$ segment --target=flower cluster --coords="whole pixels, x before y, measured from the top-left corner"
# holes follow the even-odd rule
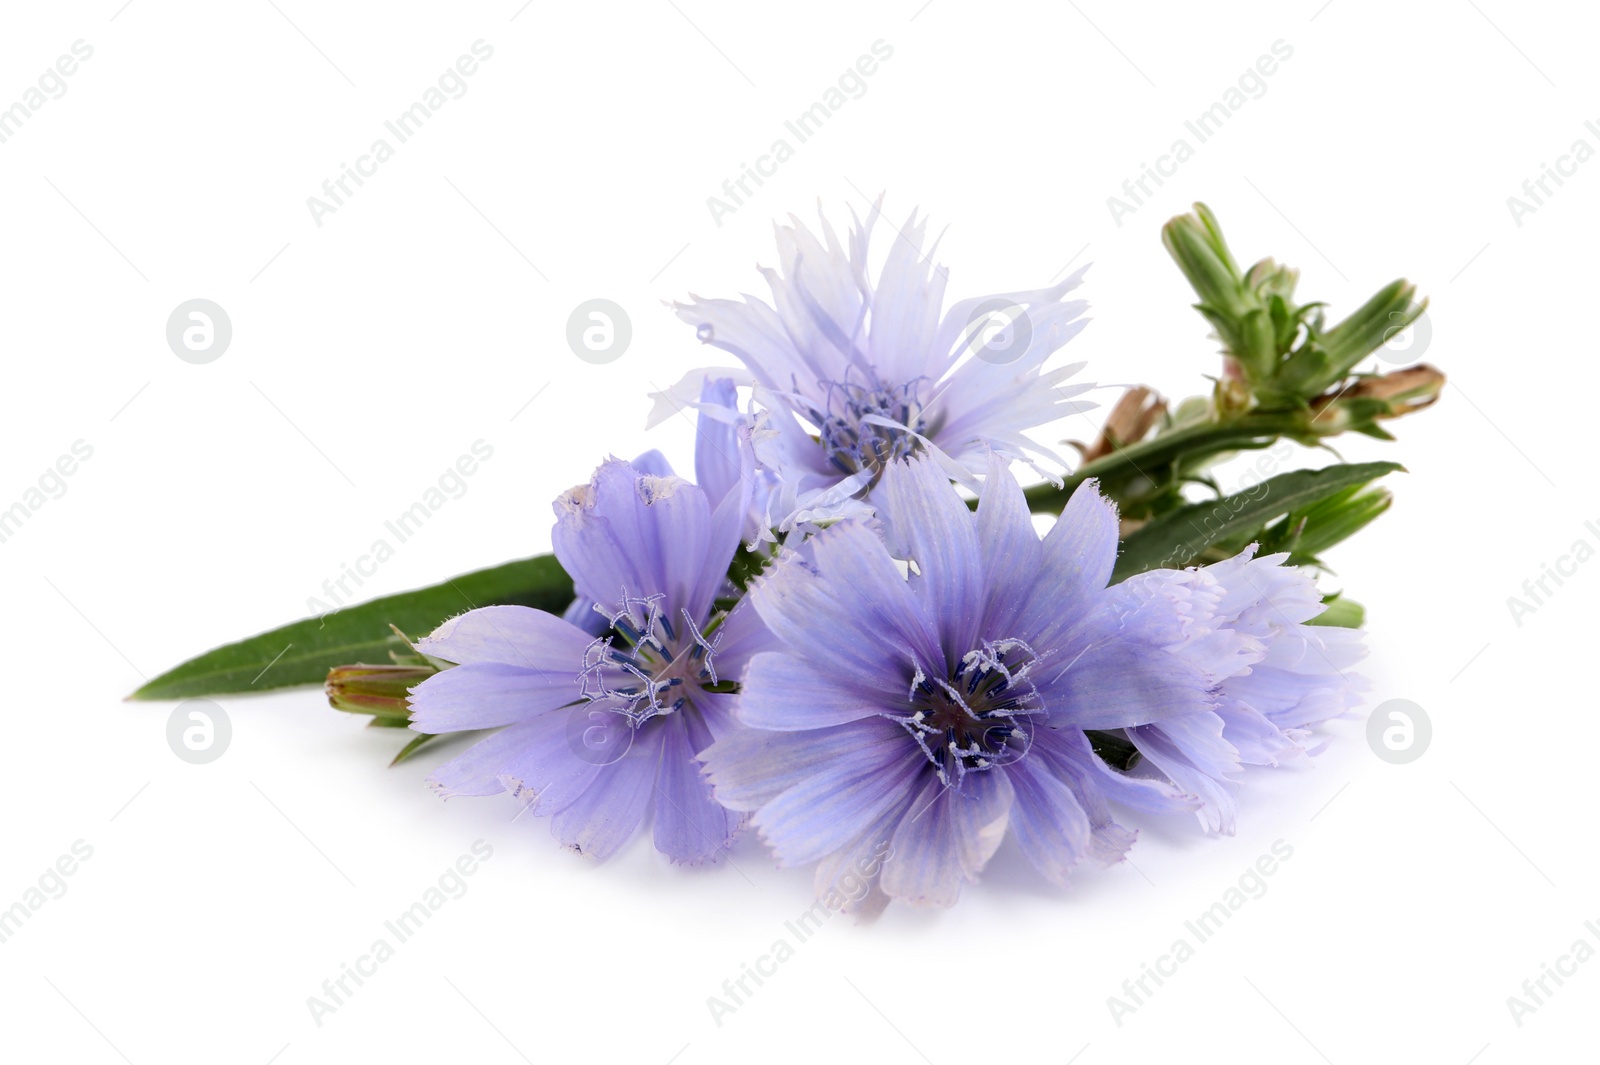
[[[817,890],[871,913],[893,900],[948,906],[1008,838],[1048,882],[1064,886],[1078,868],[1118,862],[1135,840],[1116,810],[1193,814],[1208,831],[1232,832],[1242,767],[1277,764],[1310,748],[1313,726],[1352,707],[1363,689],[1349,668],[1362,652],[1356,630],[1307,625],[1325,606],[1311,578],[1280,553],[1258,556],[1254,547],[1201,568],[1152,570],[1114,583],[1120,518],[1094,480],[1082,481],[1043,536],[1011,467],[1018,460],[1053,476],[1060,460],[1026,433],[1085,406],[1067,381],[1080,367],[1043,368],[1082,324],[1083,303],[1063,300],[1078,275],[1052,288],[944,303],[945,272],[925,254],[922,222],[904,225],[875,278],[866,262],[876,211],[842,243],[824,223],[820,238],[798,223],[778,230],[780,270],[766,272],[772,300],[692,300],[676,309],[703,342],[734,355],[743,370],[700,371],[658,398],[658,409],[698,408],[696,484],[676,475],[658,453],[606,463],[555,502],[554,553],[573,580],[576,601],[563,617],[519,606],[485,607],[451,619],[417,645],[423,654],[451,665],[411,689],[412,728],[424,733],[498,729],[432,775],[442,795],[512,794],[545,817],[564,846],[604,859],[650,822],[656,847],[677,863],[713,862],[748,823],[783,866],[815,866]],[[840,891],[865,861],[874,870],[868,891]],[[1003,306],[1003,327],[979,342],[982,320]]]

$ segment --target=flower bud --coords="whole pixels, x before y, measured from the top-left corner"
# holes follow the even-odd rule
[[[1075,443],[1082,454],[1082,462],[1086,464],[1110,455],[1120,448],[1143,440],[1166,416],[1168,403],[1153,390],[1145,386],[1137,386],[1126,390],[1113,407],[1096,439],[1086,447]]]
[[[357,665],[336,666],[328,672],[325,688],[331,707],[346,712],[368,714],[380,719],[408,720],[410,713],[408,702],[409,691],[440,670],[430,665]]]
[[[1425,408],[1437,400],[1446,381],[1444,374],[1427,363],[1384,374],[1359,377],[1355,383],[1337,392],[1327,394],[1313,401],[1310,428],[1316,436],[1327,436],[1351,430],[1387,438],[1387,433],[1376,423],[1404,416]]]

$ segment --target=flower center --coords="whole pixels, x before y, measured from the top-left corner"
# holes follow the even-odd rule
[[[580,674],[580,696],[626,718],[635,730],[654,717],[680,710],[687,704],[691,687],[711,687],[719,684],[713,660],[720,633],[709,639],[685,609],[677,626],[662,611],[663,596],[631,597],[625,591],[616,614],[605,613],[611,624],[612,632],[593,641],[585,651],[584,667]]]
[[[1033,715],[1043,712],[1043,702],[1028,675],[1039,658],[1022,640],[1008,639],[985,643],[963,657],[949,680],[928,677],[918,668],[908,692],[911,713],[893,717],[919,745],[945,785],[958,787],[968,773],[984,771],[1017,761],[1026,754],[1033,740]]]
[[[895,460],[910,457],[921,449],[919,437],[927,428],[917,396],[918,381],[894,388],[868,387],[859,385],[824,382],[827,398],[824,410],[813,409],[807,413],[818,429],[818,436],[830,462],[847,475],[866,470],[878,472]]]

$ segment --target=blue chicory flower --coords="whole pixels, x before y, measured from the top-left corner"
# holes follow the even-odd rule
[[[744,676],[736,715],[749,728],[721,738],[702,755],[719,802],[753,814],[753,823],[784,866],[817,862],[818,895],[837,890],[838,877],[887,845],[891,855],[857,910],[881,909],[891,898],[948,906],[984,866],[1009,830],[1029,861],[1052,883],[1064,886],[1075,866],[1119,861],[1135,836],[1113,820],[1107,800],[1154,812],[1195,809],[1201,799],[1168,782],[1122,774],[1095,755],[1085,731],[1168,724],[1177,732],[1215,714],[1216,682],[1194,655],[1167,649],[1169,622],[1154,611],[1123,611],[1109,580],[1118,545],[1117,514],[1091,481],[1078,490],[1046,537],[1036,533],[1021,489],[998,457],[992,456],[976,513],[969,511],[936,463],[923,457],[889,466],[882,483],[895,551],[863,521],[840,521],[778,558],[747,595],[780,646],[752,656]],[[894,556],[911,560],[909,580]]]
[[[1206,672],[1219,697],[1212,713],[1132,727],[1125,734],[1149,763],[1182,789],[1203,799],[1197,815],[1206,829],[1231,834],[1235,828],[1237,779],[1245,764],[1271,766],[1307,751],[1311,727],[1356,706],[1367,686],[1364,678],[1348,671],[1365,654],[1359,630],[1306,624],[1326,608],[1311,576],[1285,564],[1286,553],[1257,557],[1255,544],[1234,557],[1202,568],[1154,570],[1134,576],[1113,589],[1115,608],[1150,632],[1165,631],[1158,639],[1166,649],[1189,658]]]
[[[728,569],[748,520],[753,486],[753,458],[737,426],[726,419],[702,416],[697,451],[698,486],[674,475],[658,453],[629,463],[613,459],[600,466],[589,483],[570,490],[556,502],[555,554],[574,582],[580,612],[564,618],[521,606],[479,608],[447,621],[418,645],[422,652],[457,665],[426,680],[411,693],[412,728],[429,734],[488,728],[500,729],[436,771],[429,782],[444,796],[511,793],[551,820],[552,832],[565,846],[599,859],[609,856],[631,837],[653,807],[655,846],[677,862],[712,861],[729,845],[742,818],[714,801],[696,756],[734,728],[729,689],[751,655],[769,642],[759,619],[743,601],[727,608]],[[712,381],[703,395],[711,405],[728,397],[728,387]]]
[[[947,270],[932,263],[933,247],[924,251],[925,223],[914,216],[899,230],[876,282],[868,275],[868,242],[879,212],[876,204],[864,224],[854,218],[847,249],[823,219],[820,239],[797,220],[777,230],[779,269],[763,269],[772,303],[748,294],[738,300],[693,298],[675,309],[703,341],[737,357],[764,415],[755,438],[759,462],[779,476],[780,488],[769,500],[766,525],[782,530],[870,512],[867,499],[888,464],[914,454],[932,455],[950,478],[975,489],[990,452],[1028,463],[1046,477],[1065,465],[1059,456],[1027,435],[1030,429],[1094,406],[1073,398],[1093,386],[1065,384],[1084,364],[1044,371],[1042,364],[1084,326],[1085,302],[1062,299],[1081,279],[1083,269],[1049,288],[964,299],[942,312]],[[698,370],[675,388],[658,394],[652,424],[666,417],[697,386]],[[979,331],[1002,323],[1001,328],[984,338]]]

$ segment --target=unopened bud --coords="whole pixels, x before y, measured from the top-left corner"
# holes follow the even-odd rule
[[[335,666],[328,672],[325,687],[330,706],[341,711],[372,715],[377,718],[407,720],[409,716],[408,694],[410,690],[440,671],[431,665],[360,665]]]
[[[1379,376],[1363,378],[1345,394],[1350,398],[1369,398],[1384,401],[1395,409],[1385,417],[1397,417],[1425,407],[1437,400],[1447,379],[1442,372],[1427,363],[1414,366]]]
[[[1082,453],[1082,462],[1088,463],[1112,454],[1119,449],[1143,440],[1166,415],[1167,403],[1152,389],[1145,386],[1137,386],[1126,390],[1113,407],[1096,439],[1086,447],[1074,443]]]
[[[1446,380],[1443,373],[1427,363],[1384,374],[1365,376],[1337,392],[1331,392],[1313,401],[1311,426],[1317,435],[1331,435],[1348,430],[1362,431],[1381,436],[1388,435],[1376,427],[1378,422],[1402,417],[1428,407],[1438,399]]]

